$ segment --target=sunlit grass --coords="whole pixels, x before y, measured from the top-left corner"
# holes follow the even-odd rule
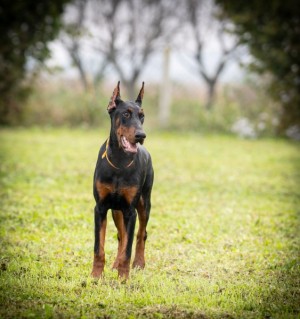
[[[222,136],[203,136],[191,133],[187,134],[149,133],[145,145],[152,154],[155,171],[155,180],[146,251],[146,270],[132,271],[130,280],[126,284],[120,283],[111,267],[117,248],[116,232],[110,217],[107,232],[105,278],[96,284],[89,276],[91,270],[93,242],[93,216],[92,177],[99,146],[107,136],[105,131],[85,130],[28,130],[1,130],[0,135],[0,201],[1,234],[0,317],[7,318],[259,318],[297,318],[300,314],[299,223],[300,191],[300,163],[299,144],[281,140],[265,140],[251,141]]]

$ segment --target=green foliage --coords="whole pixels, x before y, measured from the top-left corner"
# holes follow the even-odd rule
[[[45,126],[81,126],[85,127],[90,126],[106,126],[110,124],[106,108],[109,100],[109,93],[106,97],[101,90],[97,91],[82,92],[82,90],[78,89],[78,85],[70,83],[70,87],[63,85],[59,85],[51,86],[50,84],[46,85],[40,85],[34,89],[25,106],[24,109],[23,125],[30,126],[34,125]]]
[[[249,48],[250,52],[256,60],[251,64],[255,71],[262,73],[270,72],[273,77],[269,89],[271,95],[282,105],[282,111],[280,121],[280,130],[282,131],[292,125],[300,125],[300,64],[299,66],[300,44],[299,40],[300,34],[300,9],[298,0],[290,0],[286,1],[274,0],[265,2],[257,0],[250,3],[238,0],[232,1],[217,0],[223,9],[223,14],[231,19],[236,27],[234,31],[240,38],[242,43],[246,44]]]
[[[166,129],[176,131],[187,131],[210,132],[231,134],[232,125],[240,118],[248,118],[257,131],[257,136],[270,136],[275,135],[276,127],[279,118],[278,107],[267,95],[259,81],[253,79],[244,84],[238,85],[227,85],[220,88],[219,96],[213,111],[208,111],[203,107],[204,101],[202,102],[198,93],[191,94],[188,89],[174,84],[174,92],[169,123]],[[111,93],[107,88],[101,87],[84,93],[80,89],[78,83],[70,83],[66,85],[59,83],[54,84],[44,83],[34,89],[24,108],[24,115],[22,124],[26,126],[36,125],[41,126],[58,126],[109,127],[109,119],[106,109]],[[150,85],[147,89],[144,101],[148,128],[155,130],[159,129],[158,116],[158,88]]]
[[[125,284],[118,281],[116,272],[110,269],[117,250],[117,240],[112,218],[108,219],[105,278],[96,283],[89,277],[92,265],[93,235],[93,215],[92,176],[99,145],[107,138],[108,131],[51,129],[0,130],[0,239],[0,318],[7,318],[238,318],[300,318],[299,213],[300,197],[299,186],[300,174],[299,145],[288,141],[267,139],[252,141],[217,135],[203,136],[194,133],[160,134],[156,133],[148,134],[146,145],[152,155],[156,174],[146,248],[146,270],[132,272],[130,280]]]
[[[0,93],[1,97],[0,106],[0,124],[12,124],[19,121],[22,115],[22,104],[28,95],[29,89],[29,84],[25,85],[23,81],[28,70],[32,70],[34,63],[42,63],[49,55],[48,42],[54,39],[58,32],[60,27],[60,16],[63,12],[64,4],[69,0],[47,0],[43,1],[29,0],[24,1],[18,0],[14,1],[4,0],[0,4]]]

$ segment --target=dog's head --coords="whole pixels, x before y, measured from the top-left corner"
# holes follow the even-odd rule
[[[116,87],[113,92],[112,96],[108,105],[107,109],[110,115],[112,123],[112,127],[117,137],[119,145],[125,152],[130,153],[136,153],[138,149],[138,143],[143,144],[146,135],[144,131],[142,126],[144,121],[144,113],[142,107],[142,103],[144,92],[144,82],[137,98],[135,102],[131,101],[122,101],[120,94],[120,83],[119,81]]]

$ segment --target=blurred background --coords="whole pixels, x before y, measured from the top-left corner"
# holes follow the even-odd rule
[[[178,130],[234,134],[249,138],[268,136],[282,136],[300,140],[300,68],[299,64],[300,42],[300,6],[297,0],[271,0],[267,2],[234,0],[48,0],[41,1],[30,0],[2,0],[0,6],[0,126],[24,126],[105,127],[109,125],[106,107],[116,82],[121,80],[121,94],[123,99],[134,99],[143,80],[146,86],[144,107],[147,115],[146,126],[151,129]]]

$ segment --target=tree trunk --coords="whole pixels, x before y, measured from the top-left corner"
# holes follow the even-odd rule
[[[171,88],[170,79],[169,69],[170,67],[170,48],[166,47],[164,51],[163,68],[162,81],[160,89],[159,108],[159,122],[161,127],[164,127],[168,126],[170,114],[171,95],[170,92]]]
[[[128,99],[131,101],[135,101],[137,95],[135,91],[136,84],[136,80],[135,79],[131,79],[128,81],[124,81],[124,85],[125,85],[127,91]]]
[[[207,86],[207,95],[206,99],[205,108],[207,111],[212,111],[214,106],[216,94],[216,81],[208,81],[210,82],[206,82]]]
[[[80,75],[80,79],[83,87],[85,91],[88,91],[89,85],[88,86],[88,81],[85,73],[80,63],[78,66],[79,73]]]
[[[80,81],[85,91],[88,91],[89,86],[85,71],[83,68],[82,63],[79,56],[78,52],[77,47],[72,47],[74,48],[69,49],[70,54],[74,64],[77,69],[79,73],[80,79]]]

